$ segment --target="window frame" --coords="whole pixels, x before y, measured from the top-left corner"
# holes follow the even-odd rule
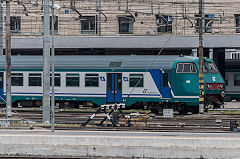
[[[208,16],[211,14],[205,14],[205,16],[203,20],[204,20],[204,26],[205,24],[203,31],[205,33],[212,33],[213,31],[213,23],[214,25],[213,21],[209,24],[211,24],[210,27],[206,27],[206,24],[210,22],[210,21],[213,19]],[[199,14],[195,14],[194,16],[195,18],[195,32],[198,33],[199,33],[199,22],[200,18]],[[199,19],[196,19],[197,18]]]
[[[172,28],[173,22],[174,21],[166,21],[166,19],[168,20],[169,18],[173,18],[172,16],[168,15],[160,15],[162,16],[156,15],[156,27],[157,33],[172,33],[173,27]],[[162,24],[160,23],[159,23],[161,19],[162,22],[162,20],[166,22],[164,24],[163,22],[162,26],[158,24]],[[164,28],[162,30],[163,30],[165,31],[161,31],[161,30],[160,28]]]
[[[20,33],[21,31],[21,16],[10,16],[10,29],[11,33]]]
[[[240,33],[240,14],[234,14],[235,26],[236,27],[235,31],[236,33]],[[238,20],[238,24],[237,22]]]
[[[78,73],[66,73],[65,80],[65,86],[68,87],[80,87],[80,74]],[[67,75],[78,75],[78,81],[78,86],[73,86],[67,85],[67,81],[68,83],[67,79],[68,77],[72,77]],[[71,76],[73,77],[77,77],[77,76]]]
[[[117,16],[118,26],[118,34],[134,34],[134,19],[130,16]],[[121,31],[121,25],[119,24],[123,23],[128,24],[128,32]]]
[[[42,85],[42,74],[40,73],[28,73],[28,86],[31,87],[41,87]],[[40,77],[41,79],[40,85],[30,85],[30,76],[31,78],[30,74],[33,74],[31,75],[36,74],[34,75],[39,74],[41,75],[39,76],[33,76],[32,78],[36,77]]]
[[[129,74],[129,88],[135,88],[136,87],[136,88],[144,88],[144,74],[143,73],[131,73]],[[131,79],[132,78],[131,75],[143,75],[141,76],[140,81],[142,80],[142,86],[138,86],[140,82],[139,82],[138,85],[135,84],[134,86],[131,86]],[[138,81],[139,81],[139,80]]]
[[[177,63],[176,71],[174,72],[179,73],[189,73],[187,74],[191,73],[195,73],[194,74],[198,72],[197,68],[195,63],[191,62],[181,62]],[[194,72],[192,72],[193,68],[191,68],[191,72],[183,72],[184,70],[184,65],[186,64],[190,64],[192,65],[189,67],[194,66],[196,71]],[[183,64],[183,67],[182,72],[178,72],[178,68],[180,64]]]
[[[97,21],[96,23],[97,16],[83,16],[82,18],[81,16],[80,23],[80,33],[83,34],[96,34],[97,32]],[[83,23],[87,21],[88,23],[88,30],[84,29],[83,31],[83,25],[84,25]],[[91,30],[91,23],[92,19],[94,22],[94,29]],[[87,18],[85,21],[84,18]]]
[[[99,74],[97,73],[85,73],[85,87],[99,87]],[[96,78],[97,77],[98,81],[98,85],[96,86],[87,86],[86,83],[86,78]],[[97,76],[91,76],[87,77],[87,74],[96,74]]]

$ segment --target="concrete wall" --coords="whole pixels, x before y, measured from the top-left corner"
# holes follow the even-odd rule
[[[145,158],[149,157],[156,158],[201,158],[199,157],[208,158],[232,158],[240,156],[239,147],[240,149],[240,138],[236,137],[228,138],[220,137],[200,137],[176,136],[172,135],[168,136],[112,136],[80,135],[43,135],[36,133],[22,135],[20,134],[13,134],[9,135],[5,134],[1,134],[0,139],[0,155],[36,156],[62,156],[78,157],[82,156],[125,157],[138,157]]]

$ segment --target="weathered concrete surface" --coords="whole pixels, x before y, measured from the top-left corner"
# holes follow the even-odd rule
[[[139,157],[146,158],[144,157],[161,158],[197,158],[201,157],[208,158],[235,158],[240,156],[240,136],[238,135],[221,134],[221,136],[217,135],[214,138],[214,135],[188,134],[177,134],[169,133],[169,135],[160,133],[156,133],[153,135],[146,133],[142,135],[137,132],[135,137],[134,132],[122,134],[119,132],[113,133],[109,135],[103,135],[91,133],[89,135],[77,134],[79,133],[69,134],[68,132],[60,133],[45,133],[45,134],[36,132],[30,133],[16,132],[14,133],[0,133],[0,155],[37,156],[62,156],[78,157],[89,156],[122,157]]]

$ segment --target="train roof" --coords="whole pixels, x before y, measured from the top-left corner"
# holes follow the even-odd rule
[[[75,56],[67,55],[65,56],[55,56],[55,69],[114,69],[112,68],[121,69],[148,69],[146,68],[155,69],[171,69],[174,62],[177,61],[193,61],[198,58],[190,56],[163,55],[159,56],[153,55],[113,55],[109,56],[101,55],[97,56],[93,55],[83,55]],[[12,69],[42,69],[43,65],[43,56],[29,56],[20,55],[11,57]],[[5,69],[5,56],[0,56],[0,69]],[[51,62],[51,57],[50,60]]]

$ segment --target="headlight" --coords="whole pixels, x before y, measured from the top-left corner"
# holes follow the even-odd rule
[[[222,85],[221,83],[219,86],[220,89],[223,89],[224,87],[223,83]]]
[[[207,84],[207,88],[211,88],[211,85],[209,84]]]
[[[225,96],[225,92],[223,90],[221,93],[222,98],[223,97]]]

